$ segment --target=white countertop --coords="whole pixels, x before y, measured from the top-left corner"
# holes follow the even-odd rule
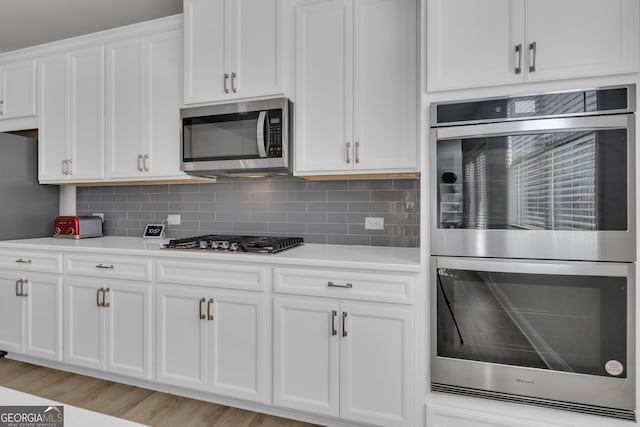
[[[146,240],[142,238],[109,236],[100,238],[90,238],[77,240],[69,239],[42,238],[0,241],[0,248],[10,248],[38,250],[54,250],[68,252],[94,252],[125,255],[141,255],[172,258],[225,261],[299,265],[325,267],[338,267],[410,272],[420,272],[420,250],[416,248],[369,246],[337,245],[307,244],[275,254],[263,254],[191,250],[161,249],[163,241],[157,240]]]

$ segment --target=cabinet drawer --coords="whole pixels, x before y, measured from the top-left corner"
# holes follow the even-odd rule
[[[390,273],[375,274],[352,271],[315,269],[274,268],[274,291],[281,293],[321,296],[339,298],[412,304],[416,276]]]
[[[39,252],[26,251],[18,249],[2,249],[0,252],[0,268],[16,269],[23,271],[58,273],[62,273],[62,254],[57,253]]]
[[[65,274],[82,275],[103,278],[111,278],[135,280],[148,281],[152,281],[152,259],[132,257],[123,257],[108,255],[92,255],[88,256],[76,255],[65,255]]]
[[[157,282],[191,285],[209,286],[236,289],[251,290],[264,290],[268,275],[268,268],[263,266],[256,266],[249,264],[218,263],[204,262],[191,262],[160,260],[157,263]]]

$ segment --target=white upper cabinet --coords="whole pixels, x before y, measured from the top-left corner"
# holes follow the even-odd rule
[[[25,61],[15,62],[0,65],[0,120],[22,118],[36,115],[36,61],[32,59]]]
[[[635,0],[564,0],[560,1],[542,0],[488,0],[481,2],[470,0],[428,0],[427,21],[428,54],[427,59],[427,82],[429,91],[468,88],[557,79],[637,72],[639,68],[640,44],[639,3]]]
[[[634,72],[639,70],[640,41],[640,32],[639,2],[635,0],[530,0],[526,2],[528,57],[529,72],[527,76],[528,81],[617,73]],[[530,70],[535,65],[535,71]]]
[[[185,45],[184,66],[185,73],[184,88],[184,103],[189,104],[222,101],[232,99],[278,94],[282,93],[281,82],[282,65],[281,2],[277,0],[184,0]]]
[[[482,1],[458,0],[429,0],[427,13],[428,63],[427,77],[429,90],[439,90],[516,83],[523,82],[524,53],[524,0],[486,0]],[[521,71],[517,72],[518,57],[522,58]],[[518,45],[521,53],[514,51]]]
[[[106,49],[107,80],[106,101],[106,178],[127,178],[131,179],[184,177],[179,164],[179,152],[180,132],[179,109],[181,102],[181,70],[182,38],[181,31],[171,31],[147,37],[132,39],[108,45]]]
[[[40,85],[39,98],[39,182],[57,182],[75,180],[102,179],[104,175],[104,53],[103,47],[93,47],[79,50],[66,54],[45,58],[39,61],[39,81]]]
[[[180,171],[180,123],[179,110],[182,103],[182,21],[179,16],[140,24],[135,28],[114,31],[108,36],[95,36],[91,43],[72,39],[56,49],[59,53],[38,59],[38,75],[39,179],[41,183],[61,183],[119,181],[188,180],[188,176]]]
[[[323,175],[341,173],[415,172],[418,168],[416,118],[417,111],[416,88],[416,2],[412,0],[329,0],[331,1],[299,2],[295,5],[296,73],[296,159],[295,174],[300,175]]]

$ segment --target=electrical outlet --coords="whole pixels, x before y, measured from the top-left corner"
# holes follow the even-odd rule
[[[384,228],[384,218],[382,217],[366,217],[365,220],[365,229],[374,230],[383,230]]]
[[[101,218],[104,223],[104,213],[92,213],[92,216],[96,216]]]
[[[167,218],[167,224],[172,225],[180,225],[181,223],[181,215],[168,215]]]

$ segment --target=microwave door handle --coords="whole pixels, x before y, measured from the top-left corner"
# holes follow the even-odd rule
[[[267,158],[266,149],[265,138],[266,134],[265,129],[265,124],[267,112],[265,111],[261,111],[258,117],[256,138],[258,151],[261,158]]]

